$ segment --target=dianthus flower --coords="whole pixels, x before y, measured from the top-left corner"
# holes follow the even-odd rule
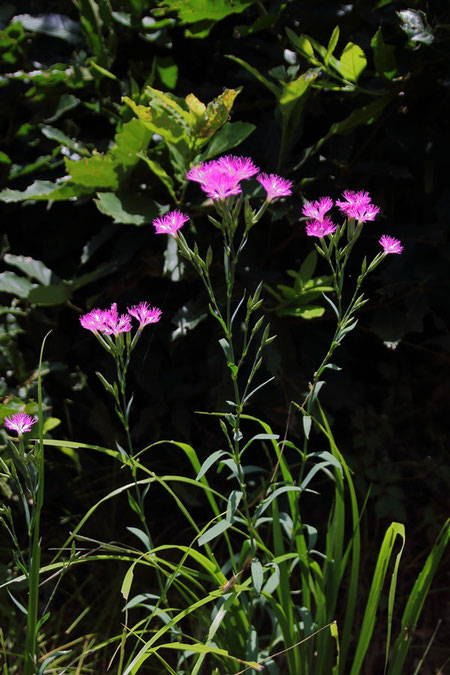
[[[117,304],[113,303],[110,310],[105,310],[95,309],[85,315],[80,317],[80,322],[83,328],[96,332],[100,332],[109,335],[114,335],[117,337],[120,333],[130,331],[132,327],[131,322],[131,317],[127,314],[118,316],[117,308]]]
[[[306,234],[309,236],[313,236],[321,238],[327,235],[334,233],[337,227],[331,220],[327,215],[321,220],[316,219],[308,222],[306,226]]]
[[[201,186],[203,190],[210,198],[214,200],[218,199],[222,200],[232,195],[236,195],[242,192],[239,182],[233,177],[216,169],[215,171],[210,173]]]
[[[104,332],[105,328],[105,324],[106,312],[103,310],[95,309],[90,312],[80,317],[80,322],[82,327],[93,332]]]
[[[305,202],[302,211],[305,216],[314,220],[320,221],[324,219],[325,214],[333,207],[333,203],[332,199],[328,196],[320,198],[319,200],[309,202]]]
[[[24,413],[17,413],[9,417],[4,418],[4,423],[7,429],[16,431],[20,437],[22,434],[31,430],[32,425],[36,423],[35,419]]]
[[[396,254],[401,254],[403,250],[403,246],[399,240],[387,235],[382,235],[378,243],[383,247],[383,254],[389,254],[391,253]]]
[[[121,333],[130,331],[132,327],[131,318],[128,314],[123,314],[119,316],[117,309],[117,303],[113,303],[110,310],[105,311],[105,326],[103,332],[109,335],[114,335],[116,338]]]
[[[158,322],[160,319],[162,313],[160,309],[155,307],[150,307],[147,302],[143,301],[136,305],[128,308],[128,313],[139,321],[139,330],[142,330],[143,327],[149,324]]]
[[[378,207],[371,203],[371,198],[368,192],[362,191],[355,192],[353,191],[344,191],[343,195],[346,201],[337,200],[336,204],[340,209],[343,214],[349,218],[354,218],[357,222],[362,223],[369,221],[373,221],[380,210]]]
[[[253,163],[250,158],[229,155],[193,167],[186,173],[186,178],[199,183],[202,189],[210,198],[214,200],[218,199],[222,200],[229,196],[238,194],[242,191],[239,184],[241,180],[247,179],[256,174],[259,170]]]
[[[251,158],[247,157],[241,157],[230,155],[219,158],[216,162],[216,167],[231,177],[239,181],[244,179],[248,179],[259,172],[259,168],[255,166]]]
[[[270,201],[278,197],[291,195],[292,191],[292,182],[277,175],[262,173],[257,176],[257,179],[265,189],[267,194],[266,201]]]
[[[168,213],[162,217],[156,218],[153,222],[157,234],[161,233],[168,234],[176,236],[176,232],[182,227],[185,222],[190,218],[177,209]]]

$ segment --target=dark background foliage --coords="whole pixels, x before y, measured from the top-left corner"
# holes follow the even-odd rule
[[[183,98],[192,92],[204,103],[221,94],[223,88],[241,89],[229,119],[253,124],[255,129],[233,152],[251,157],[263,171],[277,171],[294,182],[294,197],[276,205],[253,230],[238,278],[239,289],[254,289],[260,279],[272,287],[290,282],[285,270],[298,270],[312,248],[300,219],[302,200],[329,194],[336,199],[344,189],[368,189],[382,216],[365,226],[350,274],[356,275],[362,255],[374,256],[382,233],[400,238],[406,250],[379,268],[366,287],[369,299],[356,328],[334,358],[343,371],[329,375],[322,399],[341,449],[354,471],[362,500],[371,486],[367,517],[368,568],[387,524],[396,519],[407,524],[407,543],[401,592],[406,593],[448,510],[449,366],[449,215],[450,11],[447,2],[255,2],[217,19],[183,15],[183,3],[112,2],[113,14],[107,15],[108,3],[98,4],[104,14],[99,30],[83,25],[88,3],[15,1],[0,8],[0,178],[5,189],[25,191],[35,180],[54,181],[65,174],[63,158],[78,150],[108,152],[119,124],[133,116],[123,108],[122,97],[149,85]],[[63,201],[10,199],[2,193],[3,254],[22,255],[41,261],[61,279],[71,280],[90,272],[93,280],[75,289],[67,301],[34,302],[3,285],[1,323],[1,393],[6,404],[12,395],[24,400],[35,397],[35,374],[41,339],[50,328],[45,385],[48,414],[61,421],[53,436],[113,447],[122,434],[94,371],[108,374],[111,364],[91,335],[80,328],[79,313],[117,301],[121,309],[144,299],[164,310],[162,322],[146,330],[132,361],[129,384],[135,395],[133,431],[138,447],[166,437],[191,442],[203,459],[223,443],[216,422],[192,412],[222,410],[229,395],[223,358],[217,347],[216,325],[206,316],[206,296],[187,266],[179,280],[169,266],[165,238],[155,236],[149,216],[142,226],[114,222],[96,207],[94,190]],[[282,435],[291,399],[300,402],[334,330],[331,312],[307,320],[299,316],[280,316],[274,298],[266,291],[263,307],[277,336],[266,358],[265,369],[277,379],[254,398],[249,412],[267,421]],[[68,455],[58,450],[49,451],[45,538],[57,546],[91,504],[121,478],[103,460],[84,452]],[[326,47],[335,26],[340,28],[337,55],[350,40],[361,47],[369,62],[355,90],[347,89],[298,54],[285,29],[308,35]],[[241,59],[275,83],[294,79],[307,70],[314,80],[281,157],[280,107],[276,98],[253,74],[226,55]],[[221,241],[206,219],[197,185],[190,184],[185,193],[177,192],[182,208],[193,217],[185,236],[218,252]],[[120,187],[125,193],[145,195],[154,209],[177,206],[142,161]],[[442,612],[442,589],[449,585],[443,572],[435,582],[416,647],[420,655]],[[162,537],[181,537],[168,504],[156,492],[149,505],[150,521]],[[391,46],[397,63],[394,76],[380,76],[370,43],[380,26],[385,45]],[[90,526],[94,537],[101,527],[103,541],[116,537],[122,526],[119,507],[112,518],[103,514]],[[74,578],[57,600],[70,618],[74,589],[95,597],[92,581]],[[430,674],[445,662],[446,642],[439,633],[428,661]],[[146,458],[156,472],[171,471],[176,457],[152,451]],[[360,118],[343,133],[329,133],[332,126],[354,113]],[[406,25],[397,13],[410,9],[423,21],[419,28]],[[371,118],[358,111],[384,96],[386,102]],[[312,502],[310,519],[326,518],[326,509]],[[301,435],[299,418],[290,416],[290,435]],[[220,254],[213,261],[213,274],[221,280]],[[112,577],[102,590],[105,595],[121,581]],[[59,141],[47,127],[61,131],[67,140]],[[9,564],[5,541],[1,559]],[[315,274],[327,273],[320,260]],[[2,271],[11,274],[6,255]]]

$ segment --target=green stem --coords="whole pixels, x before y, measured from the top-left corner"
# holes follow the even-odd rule
[[[44,494],[44,460],[43,427],[42,380],[42,362],[45,343],[49,333],[47,333],[42,342],[39,361],[38,376],[38,408],[39,448],[36,504],[33,517],[33,526],[29,582],[29,592],[27,612],[27,623],[25,653],[24,675],[33,675],[38,673],[37,634],[40,561],[40,520]],[[19,436],[19,446],[24,440]]]

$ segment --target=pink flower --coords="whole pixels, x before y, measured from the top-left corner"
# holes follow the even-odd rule
[[[188,179],[203,184],[207,178],[209,174],[215,170],[217,163],[216,161],[209,161],[193,167],[187,172],[186,177]]]
[[[117,338],[120,333],[132,331],[131,317],[128,314],[118,315],[117,308],[117,303],[113,303],[110,310],[105,311],[105,324],[102,332],[108,335],[113,335]]]
[[[316,219],[308,222],[306,228],[306,234],[309,236],[313,236],[321,238],[329,234],[334,233],[337,227],[331,220],[327,215],[321,220]]]
[[[241,157],[230,155],[219,158],[216,163],[217,168],[236,180],[239,181],[244,179],[248,179],[259,172],[259,168],[254,165],[252,159],[247,157]]]
[[[217,170],[210,173],[201,186],[203,190],[210,198],[214,200],[218,199],[222,200],[232,195],[237,195],[242,191],[238,181],[231,176]]]
[[[266,200],[269,201],[278,197],[291,195],[292,182],[277,175],[262,173],[257,176],[257,179],[267,192]]]
[[[242,191],[239,184],[241,180],[250,178],[259,171],[250,158],[229,155],[222,157],[217,160],[210,161],[191,168],[186,175],[187,179],[200,183],[202,190],[213,200],[220,199],[224,199],[229,196],[238,194]]]
[[[323,220],[326,213],[333,207],[333,203],[332,199],[328,196],[327,196],[319,199],[319,200],[311,202],[305,202],[302,211],[305,216],[314,220]]]
[[[150,307],[147,302],[143,301],[136,305],[128,308],[128,313],[139,321],[139,330],[142,330],[143,327],[149,324],[158,322],[160,319],[162,313],[160,309],[155,307]]]
[[[105,310],[95,309],[85,315],[80,317],[80,322],[82,327],[95,333],[100,332],[104,334],[117,336],[121,333],[130,331],[132,327],[131,322],[131,317],[127,314],[119,316],[117,310],[117,304],[113,303],[110,310]]]
[[[36,423],[36,420],[24,413],[17,413],[9,417],[4,418],[4,423],[7,429],[16,431],[20,437],[22,434],[31,430],[31,426]]]
[[[153,222],[157,234],[161,233],[175,235],[178,230],[182,227],[185,222],[190,218],[177,209],[173,211],[168,213],[162,217],[156,218]]]
[[[343,195],[346,201],[339,201],[335,202],[343,214],[349,218],[353,218],[360,223],[363,223],[367,221],[373,221],[380,210],[379,208],[371,203],[371,198],[368,192],[362,191],[357,192],[351,191],[344,191]]]
[[[403,250],[403,246],[399,240],[387,235],[382,235],[378,243],[383,247],[383,253],[386,254],[392,253],[395,254],[401,254]]]
[[[90,312],[80,317],[80,322],[83,328],[90,330],[95,333],[96,331],[104,332],[105,326],[105,320],[107,312],[99,309],[95,309]]]

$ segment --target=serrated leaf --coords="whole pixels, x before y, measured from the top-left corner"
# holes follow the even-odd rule
[[[72,179],[72,181],[85,187],[93,188],[110,188],[117,189],[119,185],[119,176],[118,172],[119,166],[119,162],[108,156],[98,154],[93,156],[76,161],[65,159],[66,168]]]
[[[344,49],[340,61],[340,71],[344,78],[356,83],[367,65],[367,61],[363,51],[359,46],[351,42],[349,42]]]
[[[120,163],[124,167],[128,168],[134,166],[139,160],[139,153],[147,149],[149,143],[152,135],[150,130],[138,119],[134,118],[124,124],[120,130],[115,136],[115,144],[108,153],[108,156]]]

